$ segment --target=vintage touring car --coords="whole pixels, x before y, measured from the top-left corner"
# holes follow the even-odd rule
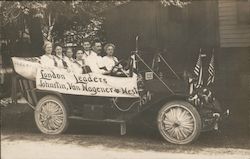
[[[211,89],[203,85],[198,88],[194,87],[197,80],[192,76],[187,76],[181,77],[169,66],[167,62],[161,54],[155,54],[151,60],[151,64],[143,59],[143,53],[138,50],[131,52],[131,56],[127,62],[128,76],[116,77],[118,76],[95,74],[96,73],[77,74],[61,69],[47,69],[40,66],[38,58],[24,58],[12,57],[14,67],[16,80],[20,88],[23,95],[34,110],[35,121],[37,126],[40,131],[46,134],[59,134],[65,132],[69,123],[69,119],[78,119],[82,120],[112,122],[120,124],[121,135],[126,134],[126,123],[142,113],[147,112],[151,115],[153,120],[157,125],[160,133],[164,139],[171,143],[178,144],[187,144],[197,139],[201,131],[205,131],[217,129],[220,121],[225,114],[215,97]],[[166,68],[170,70],[166,75],[160,67]],[[114,67],[117,67],[121,61]]]

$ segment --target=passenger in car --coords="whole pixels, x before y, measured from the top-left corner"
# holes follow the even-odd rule
[[[83,59],[87,59],[89,56],[93,56],[94,55],[95,57],[96,53],[91,50],[91,45],[90,41],[86,40],[83,42],[83,51],[84,49]]]
[[[97,55],[97,53],[91,50],[91,45],[89,41],[84,41],[83,44],[84,52],[83,57],[85,64],[89,66],[92,71],[92,72],[97,73],[101,73],[101,75],[104,71],[105,70],[101,70],[99,65],[100,63],[100,56]]]
[[[94,41],[93,43],[92,50],[96,53],[97,57],[97,64],[99,69],[101,69],[101,72],[108,71],[106,70],[105,69],[103,63],[103,57],[101,56],[102,50],[102,43],[99,41]]]
[[[64,59],[62,46],[60,44],[56,44],[55,47],[55,59],[57,63],[57,67],[59,68],[63,68],[67,69],[68,67],[68,66]]]
[[[73,70],[73,66],[75,61],[73,57],[73,49],[69,47],[69,48],[66,49],[66,54],[65,52],[64,60],[66,63],[68,67],[68,70],[71,71]]]
[[[87,66],[86,65],[84,59],[82,58],[84,53],[83,52],[81,49],[78,49],[76,52],[76,58],[73,65],[73,71],[76,73],[83,74],[91,72],[91,69]]]
[[[44,43],[43,47],[45,54],[41,56],[41,57],[40,61],[42,66],[45,67],[51,68],[52,67],[56,67],[57,65],[57,63],[55,59],[54,55],[52,55],[52,43],[48,41]]]

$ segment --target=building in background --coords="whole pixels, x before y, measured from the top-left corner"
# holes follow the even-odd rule
[[[116,54],[121,57],[128,55],[130,51],[135,50],[135,36],[140,35],[140,49],[146,52],[153,52],[162,51],[164,55],[177,72],[181,73],[185,69],[189,70],[193,68],[200,49],[209,56],[215,48],[216,65],[216,73],[217,92],[222,101],[225,101],[225,105],[233,105],[232,102],[246,100],[247,98],[244,88],[250,83],[248,77],[250,65],[250,0],[205,0],[203,1],[193,1],[188,5],[183,8],[172,6],[165,7],[157,1],[133,1],[104,12],[106,19],[104,24],[107,41],[114,42],[117,46]],[[245,105],[239,102],[238,105]]]
[[[227,92],[224,94],[228,97],[237,96],[235,92],[249,91],[250,81],[249,75],[250,73],[250,0],[218,0],[218,14],[219,46],[219,54],[220,70],[219,79],[222,91],[220,92]],[[241,100],[248,97],[245,95],[248,93],[241,93],[237,100]],[[228,91],[228,88],[231,88],[231,91]]]
[[[164,6],[158,1],[132,1],[105,12],[105,20],[104,24],[107,41],[114,42],[117,46],[117,54],[121,57],[128,55],[130,51],[135,50],[135,38],[138,34],[140,37],[140,49],[147,52],[163,51],[165,56],[170,64],[174,66],[176,70],[181,71],[185,68],[191,69],[196,60],[199,53],[199,49],[203,48],[205,52],[210,53],[213,48],[218,48],[219,46],[217,19],[217,5],[216,1],[209,1],[192,1],[192,3],[182,8],[174,6]]]

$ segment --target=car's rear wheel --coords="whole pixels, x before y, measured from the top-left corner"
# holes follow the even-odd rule
[[[67,129],[68,125],[68,110],[66,105],[58,98],[57,97],[48,95],[40,99],[36,107],[35,112],[35,121],[37,126],[40,131],[46,134],[58,134],[62,133]]]
[[[158,119],[157,117],[158,124],[158,128],[160,132],[161,135],[169,142],[175,144],[187,144],[193,142],[199,136],[201,129],[201,120],[200,116],[198,112],[190,103],[182,101],[174,101],[166,104],[162,107],[158,113]]]

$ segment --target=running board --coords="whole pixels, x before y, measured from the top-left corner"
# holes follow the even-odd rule
[[[125,135],[126,133],[126,122],[123,120],[107,119],[102,120],[100,119],[93,119],[85,118],[77,116],[70,116],[67,118],[71,119],[82,120],[87,121],[102,122],[117,123],[121,124],[120,125],[120,135]]]

